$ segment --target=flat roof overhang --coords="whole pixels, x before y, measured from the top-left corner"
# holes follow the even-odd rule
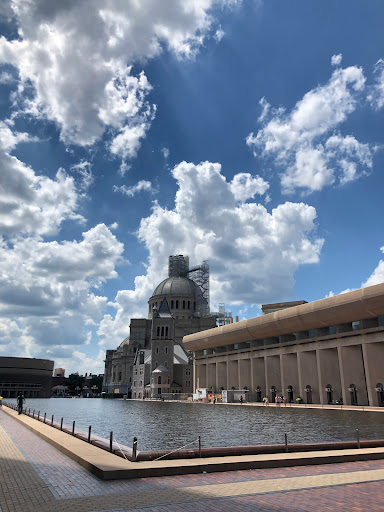
[[[312,302],[231,324],[188,335],[183,338],[183,346],[190,351],[195,351],[276,336],[346,323],[358,320],[373,318],[384,315],[384,283]]]

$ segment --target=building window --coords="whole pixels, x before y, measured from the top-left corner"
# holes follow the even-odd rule
[[[134,381],[133,384],[134,387],[136,387],[136,381]]]
[[[162,326],[161,329],[161,337],[164,337],[164,326]]]
[[[158,394],[160,395],[162,391],[161,388],[158,388]]]
[[[178,309],[179,304],[177,299],[176,301],[176,309]]]
[[[188,301],[188,309],[190,309],[190,301]]]
[[[159,352],[159,348],[157,345],[156,350],[157,355]]]
[[[156,369],[158,366],[158,362],[156,360],[155,365]]]
[[[166,360],[164,363],[165,368],[166,367],[167,367],[168,364]]]
[[[168,326],[166,326],[165,332],[165,336],[168,340]]]
[[[166,355],[168,352],[168,348],[166,345],[165,350]]]
[[[189,380],[187,380],[186,383],[186,387],[190,387],[191,384]]]
[[[171,300],[171,309],[174,309],[174,302],[175,301]]]
[[[160,328],[158,325],[157,330],[157,337],[160,337]]]
[[[183,302],[183,309],[185,309],[186,303],[184,299]]]

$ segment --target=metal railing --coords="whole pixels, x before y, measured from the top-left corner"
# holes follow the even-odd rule
[[[355,448],[384,447],[384,439],[378,440],[361,440],[359,429],[355,429],[355,440],[308,444],[288,443],[288,433],[284,433],[284,440],[281,444],[271,445],[202,448],[202,441],[201,436],[186,444],[176,449],[159,451],[138,451],[138,439],[134,436],[131,448],[119,444],[114,437],[113,431],[110,432],[109,440],[96,436],[92,436],[92,426],[88,426],[88,432],[77,430],[75,421],[72,422],[72,427],[65,426],[63,416],[59,423],[54,421],[54,414],[47,422],[47,414],[41,415],[40,411],[23,408],[22,413],[51,427],[58,429],[83,441],[87,442],[133,462],[146,460],[157,461],[167,458],[180,458],[203,457],[265,453],[297,452],[297,451],[320,450]],[[3,401],[3,405],[18,412],[17,405]],[[185,449],[197,443],[197,449],[193,450]]]

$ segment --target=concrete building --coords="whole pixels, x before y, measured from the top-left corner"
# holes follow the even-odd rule
[[[7,398],[16,398],[19,392],[22,391],[25,398],[48,398],[51,396],[52,380],[54,361],[42,359],[11,357],[0,357],[0,396]]]
[[[129,327],[130,333],[129,337],[125,338],[116,350],[107,350],[106,354],[103,387],[103,393],[126,395],[135,398],[150,396],[157,397],[166,392],[175,393],[192,393],[192,358],[182,345],[183,336],[212,328],[216,325],[216,314],[209,311],[209,268],[207,262],[190,269],[188,256],[178,255],[169,257],[168,277],[157,286],[149,300],[148,318],[132,319]]]
[[[276,394],[283,395],[291,402],[302,396],[304,402],[324,404],[342,400],[344,404],[359,405],[384,406],[384,283],[313,302],[296,305],[283,309],[268,305],[273,312],[248,320],[185,336],[183,340],[183,346],[194,354],[194,388],[212,388],[215,393],[224,390],[244,390],[244,396],[260,402],[266,395],[273,402]]]

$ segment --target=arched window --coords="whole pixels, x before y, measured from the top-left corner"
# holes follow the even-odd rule
[[[158,376],[158,384],[161,384],[161,376]]]
[[[168,348],[166,345],[165,349],[165,353],[168,354]]]
[[[174,302],[175,301],[171,300],[171,309],[174,309]]]
[[[184,299],[183,301],[183,309],[185,309],[186,305],[186,303]]]
[[[179,304],[177,299],[176,301],[176,309],[178,309]]]
[[[168,326],[166,326],[165,331],[165,336],[168,340]]]
[[[325,388],[325,390],[327,394],[327,402],[328,404],[332,404],[333,398],[333,390],[332,385],[328,384],[327,384]]]
[[[188,301],[188,309],[190,309],[190,301]]]
[[[162,326],[161,329],[161,337],[164,337],[164,326]]]
[[[158,326],[157,329],[157,337],[161,336],[160,335],[160,326]]]
[[[352,405],[358,405],[357,398],[357,390],[355,385],[351,383],[348,389],[350,393],[351,406]]]
[[[156,350],[157,355],[159,352],[159,348],[157,345]]]

